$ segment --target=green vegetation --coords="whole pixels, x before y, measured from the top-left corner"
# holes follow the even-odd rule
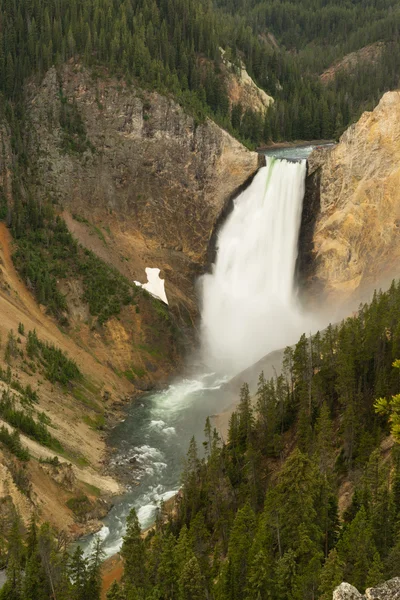
[[[92,508],[92,505],[89,499],[86,495],[82,493],[81,495],[71,498],[65,503],[68,507],[75,515],[80,521],[84,521],[87,516],[88,512],[90,512]]]
[[[59,460],[58,456],[55,456],[51,458],[40,458],[39,460],[40,464],[48,464],[52,466],[57,467],[61,464]]]
[[[365,109],[373,106],[385,90],[397,87],[400,58],[398,37],[400,25],[400,11],[398,0],[367,0],[363,3],[345,2],[339,5],[333,0],[213,0],[177,0],[173,3],[162,0],[128,0],[121,2],[106,0],[86,0],[72,4],[66,0],[46,2],[18,0],[15,4],[0,0],[0,15],[3,27],[0,39],[0,89],[11,104],[19,101],[25,78],[34,74],[43,74],[52,64],[59,65],[71,58],[77,58],[93,70],[93,77],[102,77],[104,67],[129,83],[135,80],[144,88],[172,95],[200,122],[208,115],[251,146],[272,139],[320,139],[335,136]],[[256,82],[277,100],[265,117],[237,104],[230,109],[220,48],[224,49],[233,71],[238,70],[242,60]],[[60,121],[64,151],[78,154],[93,148],[88,140],[76,101],[67,99],[60,93]],[[318,76],[323,69],[346,53],[377,41],[386,42],[385,52],[372,64],[360,64],[352,74],[342,72],[328,85],[322,84]],[[15,143],[19,146],[20,129],[15,130]],[[273,34],[279,44],[271,43],[267,34]],[[145,107],[143,116],[146,121],[151,117]]]
[[[78,110],[76,102],[69,102],[67,98],[60,93],[61,102],[60,117],[60,125],[62,129],[62,149],[64,153],[77,154],[81,154],[90,148],[93,152],[94,148],[87,138],[86,131],[82,118]]]
[[[62,323],[66,323],[68,312],[66,300],[57,287],[57,280],[81,277],[84,289],[83,300],[88,303],[91,314],[97,317],[99,323],[103,324],[109,317],[119,314],[122,307],[133,302],[135,296],[138,292],[135,286],[114,269],[102,261],[92,252],[83,248],[73,239],[64,222],[59,216],[55,216],[52,208],[48,203],[38,215],[39,206],[32,201],[31,203],[17,203],[13,210],[12,228],[17,244],[13,259],[17,268],[28,285],[34,292],[39,303],[47,306],[49,312],[59,319]]]
[[[1,185],[0,187],[0,220],[2,221],[6,220],[8,212],[8,208],[7,199],[5,194],[4,189]]]
[[[383,415],[375,413],[376,398],[390,399],[400,393],[400,382],[397,357],[400,353],[400,286],[398,282],[386,293],[376,293],[370,305],[361,306],[357,315],[310,337],[302,336],[296,346],[285,350],[282,374],[268,381],[260,374],[256,396],[252,400],[247,383],[242,386],[237,410],[232,414],[227,442],[223,443],[207,419],[205,427],[204,453],[201,458],[194,438],[190,445],[182,477],[182,490],[174,515],[167,518],[162,508],[154,529],[143,540],[135,510],[129,514],[122,552],[125,568],[123,583],[112,585],[108,600],[164,600],[243,600],[331,600],[334,587],[344,579],[361,590],[397,575],[400,570],[400,446],[396,445],[389,454],[382,452],[380,443],[391,433],[385,410]],[[91,579],[79,548],[69,560],[63,551],[54,552],[51,564],[62,565],[59,577],[76,586],[75,572],[80,567],[82,590]],[[90,498],[83,494],[69,500],[67,504],[80,519],[85,519],[90,507]],[[339,492],[344,481],[354,491],[339,517]],[[20,552],[18,578],[24,583],[27,571],[24,552]],[[8,582],[13,575],[13,547],[10,539],[8,546]],[[86,599],[98,600],[100,591],[96,588]],[[0,600],[11,598],[0,591]],[[48,582],[47,574],[41,582],[44,587]],[[51,598],[53,591],[40,597]],[[29,544],[19,539],[24,549]]]
[[[131,283],[115,269],[111,267],[102,261],[92,252],[88,250],[83,250],[83,258],[79,265],[79,272],[82,276],[85,289],[84,300],[88,303],[91,314],[97,316],[99,324],[102,324],[109,318],[114,315],[118,315],[124,306],[134,303],[134,299],[137,294],[136,286]]]
[[[13,359],[19,357],[19,351],[16,338],[14,333],[12,329],[8,332],[8,336],[4,354],[4,359],[9,365]]]
[[[374,404],[375,411],[378,415],[387,416],[389,421],[391,434],[398,443],[400,443],[400,394],[396,394],[389,399],[387,398],[378,398]],[[393,363],[393,367],[400,369],[400,360],[398,359]]]
[[[397,357],[400,353],[400,284],[393,284],[389,292],[376,294],[369,306],[362,306],[356,316],[309,338],[303,335],[295,348],[286,348],[282,375],[268,381],[260,374],[256,398],[252,401],[247,384],[242,387],[237,411],[231,417],[227,441],[224,445],[208,419],[205,428],[204,457],[200,459],[195,440],[191,442],[182,479],[183,486],[176,514],[168,520],[159,519],[155,530],[143,542],[134,510],[130,515],[122,553],[126,567],[123,585],[113,589],[116,598],[213,598],[217,600],[313,600],[331,600],[334,587],[345,579],[361,590],[399,574],[400,447],[394,448],[389,458],[381,454],[380,443],[390,431],[385,418],[375,415],[374,406],[375,397],[391,398],[400,391]],[[340,485],[344,480],[356,482],[352,500],[340,519],[338,507]]]
[[[8,429],[4,426],[1,426],[0,431],[0,443],[2,444],[13,454],[20,460],[25,462],[29,461],[30,457],[28,450],[21,444],[19,433],[15,430],[14,432],[10,433]]]
[[[71,384],[72,382],[81,380],[83,376],[75,362],[71,359],[61,350],[52,344],[42,341],[38,338],[35,330],[29,331],[27,341],[26,350],[28,355],[31,359],[35,359],[39,361],[43,367],[45,376],[50,382],[65,385]]]
[[[8,392],[4,391],[0,401],[0,417],[12,426],[42,445],[50,448],[58,452],[63,450],[62,446],[58,440],[51,435],[42,419],[36,421],[30,414],[23,410],[16,408],[14,399]]]
[[[21,397],[20,401],[23,404],[31,405],[38,402],[38,396],[36,391],[32,389],[31,385],[22,386],[20,382],[12,377],[12,372],[9,366],[5,372],[0,366],[0,380],[1,380],[8,384],[11,388],[20,393]]]
[[[47,523],[38,528],[33,518],[24,537],[23,532],[23,525],[20,518],[16,512],[8,534],[8,545],[7,582],[0,591],[0,600],[50,599],[65,600],[94,600],[100,598],[101,584],[101,562],[103,558],[99,540],[89,558],[85,558],[79,546],[71,556],[67,554],[63,538],[58,538]]]
[[[103,414],[99,414],[94,417],[91,417],[87,415],[84,416],[82,420],[93,429],[96,430],[103,430],[105,426],[105,418]]]
[[[145,377],[147,373],[145,369],[143,367],[139,367],[132,365],[131,365],[130,369],[124,372],[125,377],[131,381],[131,383],[135,381],[137,377],[140,378]]]

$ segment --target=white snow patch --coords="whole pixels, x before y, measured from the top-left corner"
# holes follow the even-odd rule
[[[142,287],[148,291],[149,293],[158,298],[168,305],[168,301],[165,290],[165,279],[160,278],[160,269],[147,267],[145,270],[147,277],[147,282],[143,284],[137,281],[134,281],[135,285]]]

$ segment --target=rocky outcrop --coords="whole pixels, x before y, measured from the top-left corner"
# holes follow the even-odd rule
[[[241,62],[239,67],[235,67],[229,60],[224,50],[220,49],[223,62],[223,71],[225,78],[229,98],[231,106],[235,104],[241,104],[244,112],[247,108],[265,115],[267,108],[273,104],[274,99],[266,93],[263,89],[259,88],[247,71],[245,64]]]
[[[343,582],[334,590],[333,595],[333,600],[362,600],[362,596],[355,587],[348,583]]]
[[[39,86],[33,84],[29,87],[27,106],[31,129],[31,155],[36,158],[37,184],[41,193],[55,197],[70,214],[77,214],[96,226],[110,231],[110,245],[117,249],[112,258],[116,266],[132,279],[145,282],[144,267],[158,267],[166,281],[166,292],[171,304],[181,301],[194,305],[193,285],[195,277],[202,269],[206,260],[208,244],[218,217],[231,196],[258,168],[259,155],[245,149],[241,144],[210,120],[200,123],[185,113],[175,101],[155,93],[148,93],[124,82],[109,78],[106,73],[93,74],[76,64],[67,64],[58,72],[52,68]],[[73,140],[80,134],[80,152],[75,149]]]
[[[307,232],[305,239],[313,242],[303,244],[300,249],[300,275],[309,295],[313,296],[322,290],[329,297],[356,298],[361,299],[368,289],[383,285],[400,274],[400,92],[390,92],[385,94],[373,112],[364,113],[358,122],[350,127],[342,136],[339,143],[332,150],[318,150],[310,156],[307,190],[304,203],[303,227]]]
[[[396,577],[388,581],[375,587],[366,589],[364,597],[354,586],[347,583],[343,583],[334,590],[333,596],[333,600],[400,600],[400,577]]]
[[[367,589],[365,595],[366,600],[400,600],[400,577],[396,577],[376,587]]]

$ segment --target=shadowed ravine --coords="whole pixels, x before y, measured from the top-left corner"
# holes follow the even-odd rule
[[[202,361],[205,366],[203,373],[191,379],[181,379],[163,391],[144,395],[127,409],[125,420],[111,432],[109,443],[115,450],[111,463],[132,481],[126,494],[116,502],[99,534],[107,557],[120,549],[127,515],[133,505],[136,509],[143,530],[152,524],[160,501],[170,498],[179,488],[184,457],[192,435],[201,441],[206,417],[222,411],[232,398],[222,386],[227,380],[272,351],[295,342],[301,333],[315,327],[315,322],[302,311],[298,302],[294,279],[304,189],[305,159],[312,147],[279,149],[280,160],[267,156],[267,166],[260,170],[249,187],[235,200],[233,209],[219,232],[217,244],[217,258],[211,274],[206,275],[200,285],[202,292]],[[90,549],[93,539],[92,535],[82,541],[86,550]]]

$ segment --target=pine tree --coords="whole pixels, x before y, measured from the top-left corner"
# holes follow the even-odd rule
[[[84,555],[82,548],[79,545],[74,552],[69,562],[68,569],[68,573],[72,583],[72,591],[71,589],[72,600],[86,600],[86,586],[88,562]]]
[[[373,539],[372,530],[365,508],[362,506],[353,520],[345,531],[337,546],[338,555],[345,565],[344,574],[344,579],[353,585],[358,589],[365,589],[365,585],[370,565],[372,564],[376,551]]]
[[[176,562],[176,541],[174,536],[170,533],[166,533],[162,539],[160,560],[157,572],[157,576],[158,588],[163,598],[173,599],[177,597],[177,587],[176,583],[178,578],[178,574]]]
[[[7,580],[0,592],[0,600],[23,600],[23,572],[24,550],[22,540],[22,523],[19,516],[16,512],[13,517],[12,525],[8,541],[7,554],[8,552],[7,569]]]
[[[95,600],[100,600],[102,576],[101,575],[101,565],[104,554],[101,545],[101,541],[100,537],[96,537],[94,547],[88,561],[86,582],[85,583],[85,591],[86,597]]]
[[[121,550],[121,555],[124,561],[124,580],[128,594],[135,594],[139,597],[143,594],[147,584],[146,561],[146,552],[144,542],[141,536],[141,531],[136,511],[132,508],[127,519],[127,526],[126,533],[123,539],[123,544]]]
[[[204,584],[199,565],[195,556],[193,556],[185,563],[179,579],[179,600],[204,600],[205,594]]]
[[[114,581],[110,587],[107,593],[106,598],[108,600],[124,600],[127,598],[126,597],[123,591],[117,581]]]
[[[248,504],[237,512],[233,525],[230,538],[227,559],[227,563],[224,575],[224,597],[230,600],[238,600],[242,598],[246,583],[249,564],[249,555],[255,530],[256,521],[254,513]]]
[[[319,589],[320,595],[319,600],[332,600],[333,591],[343,580],[344,564],[339,557],[336,549],[332,549],[327,557],[320,575],[320,584]]]
[[[374,587],[381,583],[385,580],[384,569],[384,565],[383,565],[378,552],[376,552],[373,557],[373,561],[368,571],[366,582],[366,587]]]
[[[27,534],[27,558],[25,568],[25,573],[23,585],[23,594],[24,600],[44,600],[49,597],[50,591],[44,570],[40,558],[38,544],[38,532],[34,516],[31,520]]]

